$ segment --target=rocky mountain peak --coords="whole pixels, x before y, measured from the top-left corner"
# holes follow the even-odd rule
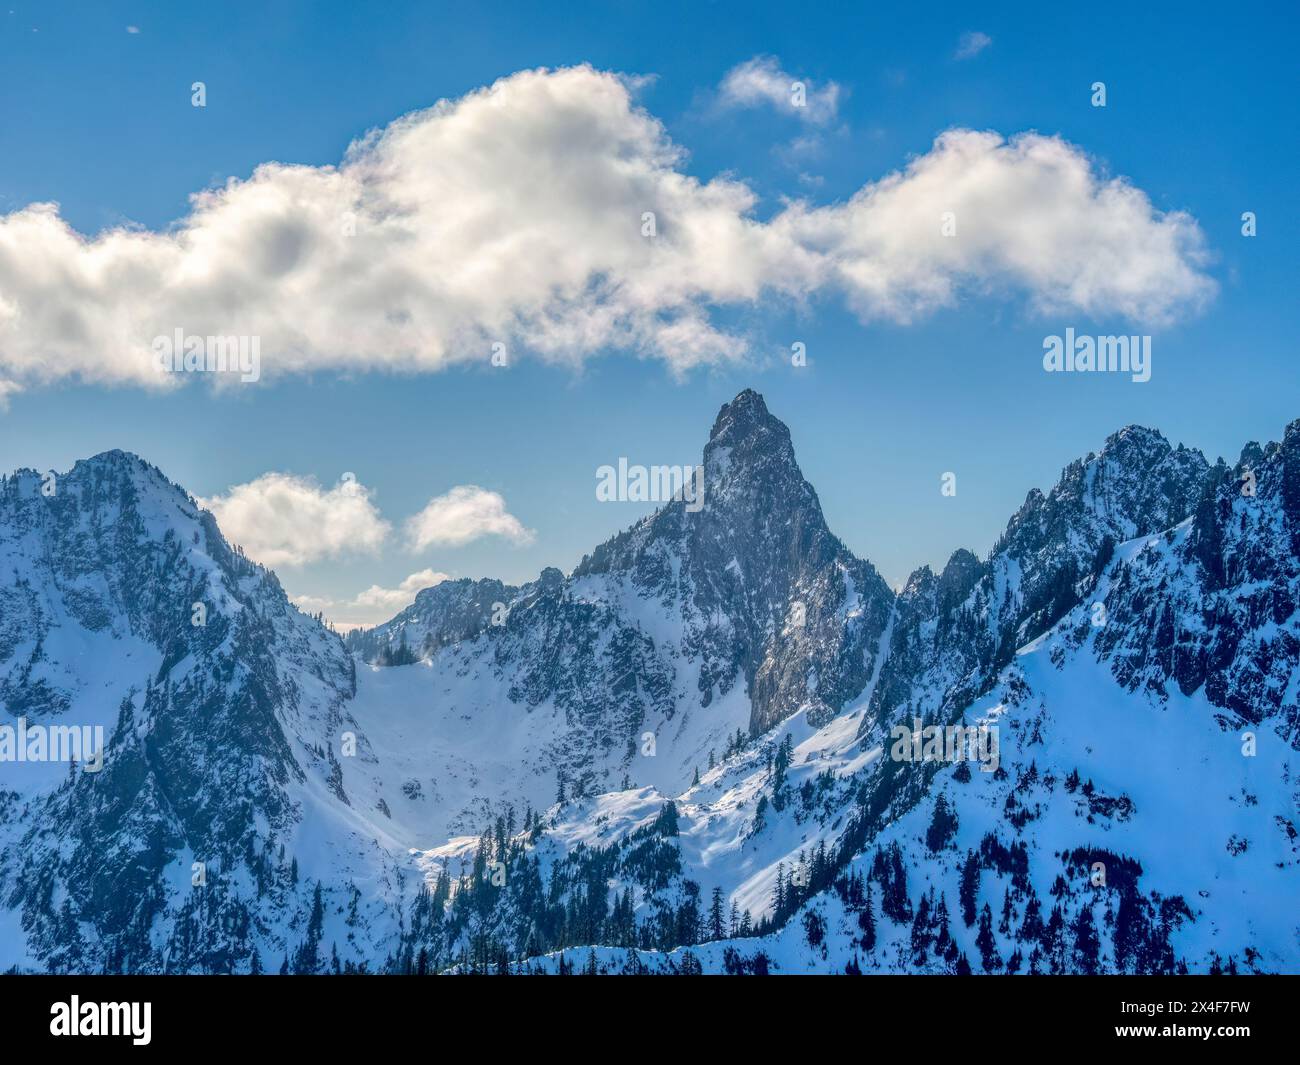
[[[737,478],[776,477],[797,483],[803,480],[795,458],[789,430],[785,424],[770,413],[762,396],[747,388],[720,409],[704,451],[706,479],[710,486],[716,486]]]
[[[746,388],[720,409],[710,434],[710,441],[729,435],[735,439],[757,430],[773,425],[784,427],[771,415],[761,394],[752,389]]]
[[[1167,451],[1172,448],[1162,433],[1156,429],[1132,423],[1108,435],[1103,444],[1102,453],[1134,451]]]

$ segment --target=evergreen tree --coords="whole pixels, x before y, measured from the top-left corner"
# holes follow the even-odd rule
[[[915,966],[924,966],[928,960],[928,951],[931,941],[931,913],[928,895],[922,894],[917,907],[911,930],[911,941],[912,961]]]
[[[683,882],[683,901],[677,912],[676,929],[676,941],[678,945],[689,946],[698,943],[700,937],[699,886],[695,881],[687,880]]]
[[[1130,885],[1121,889],[1113,939],[1116,965],[1122,972],[1133,971],[1141,960],[1141,949],[1148,937],[1148,921],[1145,904]]]
[[[792,738],[788,733],[782,740],[778,747],[773,768],[773,779],[772,804],[779,814],[785,808],[788,792],[786,774],[793,755],[793,745]]]
[[[1004,893],[1004,898],[998,930],[1001,935],[1006,936],[1010,934],[1010,924],[1011,920],[1014,915],[1010,892],[1008,888]]]
[[[1043,952],[1051,974],[1058,975],[1065,972],[1064,956],[1065,950],[1065,930],[1063,914],[1059,904],[1055,904],[1049,917],[1043,937]]]
[[[727,931],[724,924],[723,907],[723,896],[722,889],[719,885],[713,889],[708,921],[709,929],[709,938],[714,941],[726,938]]]
[[[815,909],[810,908],[805,913],[803,919],[803,925],[809,946],[815,949],[821,947],[825,940],[826,924],[824,917]]]
[[[996,942],[993,935],[992,914],[989,906],[986,902],[979,915],[979,926],[976,943],[981,955],[981,962],[983,970],[987,973],[995,972],[1002,968],[1002,960],[996,949]]]
[[[1041,916],[1041,906],[1037,896],[1031,896],[1027,903],[1019,932],[1017,934],[1017,938],[1030,944],[1035,944],[1041,940],[1044,932],[1044,928]]]
[[[864,952],[870,953],[874,948],[876,941],[876,930],[872,907],[872,896],[870,886],[868,884],[865,903],[858,915],[858,922],[862,935],[859,941]]]
[[[969,927],[975,923],[976,917],[976,898],[979,886],[980,870],[978,861],[973,851],[969,851],[962,869],[959,892],[959,900],[964,924]]]
[[[934,941],[936,951],[946,956],[953,943],[951,935],[949,913],[946,903],[946,896],[941,894],[936,908],[934,925],[935,931]]]
[[[1074,967],[1076,971],[1085,975],[1094,975],[1098,972],[1099,952],[1099,942],[1090,905],[1083,905],[1074,924],[1074,934],[1075,940],[1073,958]]]
[[[943,850],[956,833],[958,826],[958,821],[955,811],[950,806],[944,793],[940,792],[936,799],[930,824],[926,834],[927,847],[933,854]]]
[[[313,974],[317,972],[320,964],[319,950],[323,929],[324,908],[320,881],[317,881],[314,889],[312,906],[306,930],[306,937],[300,949],[296,971],[302,974]]]
[[[395,648],[390,644],[385,645],[381,652],[378,664],[382,666],[400,666],[414,664],[417,660],[416,655],[408,648],[405,631],[402,631],[399,647]]]
[[[912,919],[905,869],[900,846],[894,840],[886,851],[878,848],[873,860],[872,875],[881,886],[881,911],[898,924]]]

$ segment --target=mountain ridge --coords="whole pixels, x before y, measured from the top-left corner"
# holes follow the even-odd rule
[[[0,703],[39,722],[91,716],[113,737],[102,775],[37,766],[0,790],[0,963],[57,970],[242,971],[264,966],[319,972],[331,948],[353,969],[474,968],[602,941],[656,964],[774,964],[935,971],[975,957],[1004,972],[1014,953],[1045,970],[1295,965],[1275,903],[1295,878],[1294,816],[1300,647],[1300,420],[1276,444],[1248,444],[1233,469],[1135,425],[1110,434],[1100,451],[1068,464],[1050,491],[1031,490],[986,559],[957,548],[939,574],[919,566],[897,595],[830,531],[784,426],[749,389],[721,408],[704,449],[705,503],[694,513],[678,498],[597,547],[567,576],[550,568],[527,586],[461,579],[426,589],[389,623],[343,639],[295,609],[272,574],[226,544],[214,519],[152,465],[116,450],[77,463],[46,497],[35,470],[0,479],[0,612]],[[1188,743],[1225,777],[1236,765],[1222,745],[1231,728],[1255,728],[1269,769],[1246,784],[1254,805],[1203,796],[1198,817],[1225,826],[1231,862],[1252,867],[1263,934],[1230,918],[1206,877],[1224,860],[1191,839],[1182,865],[1161,856],[1146,809],[1173,816],[1161,793],[1139,786],[1119,748],[1079,734],[1078,685],[1104,695],[1111,730],[1154,743],[1160,714],[1176,707]],[[887,755],[890,729],[913,718],[940,723],[1002,722],[1006,769],[962,785],[953,766],[900,762]],[[1005,881],[1011,923],[1028,921],[1031,942],[972,921],[938,935],[934,897],[912,939],[895,936],[921,905],[889,870],[892,862],[954,897],[970,863],[966,845],[989,883]],[[1050,850],[1104,847],[1108,836],[1144,849],[1155,890],[1130,877],[1091,906]],[[907,835],[937,794],[986,834],[933,850]],[[705,895],[715,887],[736,911],[736,927],[703,935]],[[1064,928],[1043,940],[1025,908],[1050,896]],[[1081,766],[1097,781],[1084,800],[1058,783]],[[863,884],[881,949],[863,947]],[[1209,891],[1182,916],[1160,899]],[[800,938],[821,920],[830,954]],[[1028,872],[999,869],[1024,846]],[[189,882],[195,862],[212,874],[201,889]],[[1124,914],[1120,935],[1102,905]],[[1089,922],[1103,929],[1093,959]],[[491,862],[510,871],[495,885]]]

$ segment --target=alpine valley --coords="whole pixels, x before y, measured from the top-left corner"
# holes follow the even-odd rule
[[[148,462],[116,450],[84,460],[52,480],[26,469],[0,480],[0,725],[102,727],[104,764],[0,759],[0,970],[47,972],[305,973],[1300,972],[1300,420],[1276,443],[1249,443],[1231,466],[1130,425],[1066,468],[1050,492],[1031,491],[986,559],[958,549],[940,573],[922,567],[896,592],[829,530],[784,426],[752,390],[721,408],[703,451],[703,505],[679,497],[589,553],[569,575],[551,568],[521,587],[490,579],[441,582],[384,625],[342,636],[292,605],[275,576],[226,541],[213,516]],[[905,757],[913,730],[986,726],[998,739],[993,761]]]

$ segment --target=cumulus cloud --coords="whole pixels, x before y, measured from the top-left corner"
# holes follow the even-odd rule
[[[863,315],[909,320],[970,290],[1021,289],[1038,305],[1151,319],[1182,313],[1209,298],[1201,233],[1188,214],[1157,211],[1140,189],[1100,174],[1081,150],[1053,137],[950,130],[903,170],[863,187],[849,202],[820,206],[796,199],[765,221],[755,219],[756,196],[746,183],[726,176],[703,182],[683,172],[681,151],[656,119],[635,104],[628,80],[586,67],[517,73],[481,90],[398,119],[354,143],[336,167],[265,163],[249,177],[195,194],[188,215],[162,232],[121,226],[88,238],[69,227],[54,203],[37,203],[0,217],[0,393],[74,377],[96,383],[175,387],[188,375],[162,372],[153,339],[170,335],[259,337],[263,378],[322,370],[434,371],[460,361],[489,361],[495,341],[548,360],[574,362],[610,349],[663,358],[675,371],[745,357],[747,341],[715,324],[715,310],[772,298],[799,302],[819,292],[842,292]],[[774,103],[779,68],[751,60],[723,82],[733,100]],[[807,96],[812,115],[832,113],[837,91],[822,85]],[[940,239],[939,214],[957,212],[957,237]],[[642,235],[653,212],[655,236]]]
[[[963,34],[959,40],[955,54],[955,58],[960,60],[974,57],[994,43],[992,37],[980,31],[971,31]]]
[[[1006,141],[996,133],[953,130],[938,137],[930,151],[901,170],[859,190],[847,203],[818,209],[795,203],[770,223],[775,232],[819,258],[822,284],[837,286],[863,318],[883,317],[906,323],[954,301],[962,291],[1024,290],[1041,313],[1072,311],[1096,316],[1119,315],[1149,324],[1162,324],[1208,300],[1216,287],[1200,270],[1207,258],[1198,226],[1187,213],[1156,211],[1146,195],[1127,181],[1100,176],[1086,155],[1059,138],[1027,133]]]
[[[806,80],[797,78],[783,71],[775,57],[755,57],[733,68],[724,78],[719,89],[720,101],[726,106],[746,108],[769,106],[814,125],[826,125],[836,118],[841,90],[837,83],[832,81],[818,87]]]
[[[241,546],[249,557],[268,566],[300,566],[348,554],[377,552],[388,540],[393,529],[375,505],[370,491],[348,473],[331,489],[311,479],[273,471],[199,502],[213,513],[226,539]],[[431,546],[459,547],[488,536],[499,536],[518,544],[530,543],[535,534],[510,513],[501,494],[473,485],[462,485],[434,498],[405,522],[406,546],[415,552]],[[395,590],[373,585],[351,602],[358,606],[387,605],[448,577],[427,568],[410,575]],[[303,597],[304,608],[319,609],[325,602]]]
[[[369,491],[352,477],[344,477],[334,488],[326,489],[313,480],[275,472],[264,474],[252,482],[232,487],[226,494],[199,501],[213,513],[225,537],[242,546],[249,557],[268,566],[297,566],[353,552],[374,552],[385,542],[392,528],[373,504]]]
[[[378,585],[373,585],[360,593],[352,600],[350,605],[361,608],[375,608],[388,612],[385,616],[395,613],[413,601],[417,593],[423,589],[432,587],[452,578],[445,573],[426,568],[411,574],[400,582],[397,588],[384,588]]]
[[[345,631],[355,628],[372,626],[388,620],[414,601],[416,594],[423,589],[432,587],[452,578],[448,574],[427,568],[408,575],[395,589],[374,585],[347,600],[309,594],[291,595],[291,600],[302,610],[310,614],[323,613],[338,628]]]
[[[500,536],[519,544],[529,543],[535,534],[509,513],[502,495],[473,485],[453,487],[449,492],[431,500],[420,513],[409,519],[406,526],[408,542],[414,551],[431,546],[457,547],[487,536]]]

